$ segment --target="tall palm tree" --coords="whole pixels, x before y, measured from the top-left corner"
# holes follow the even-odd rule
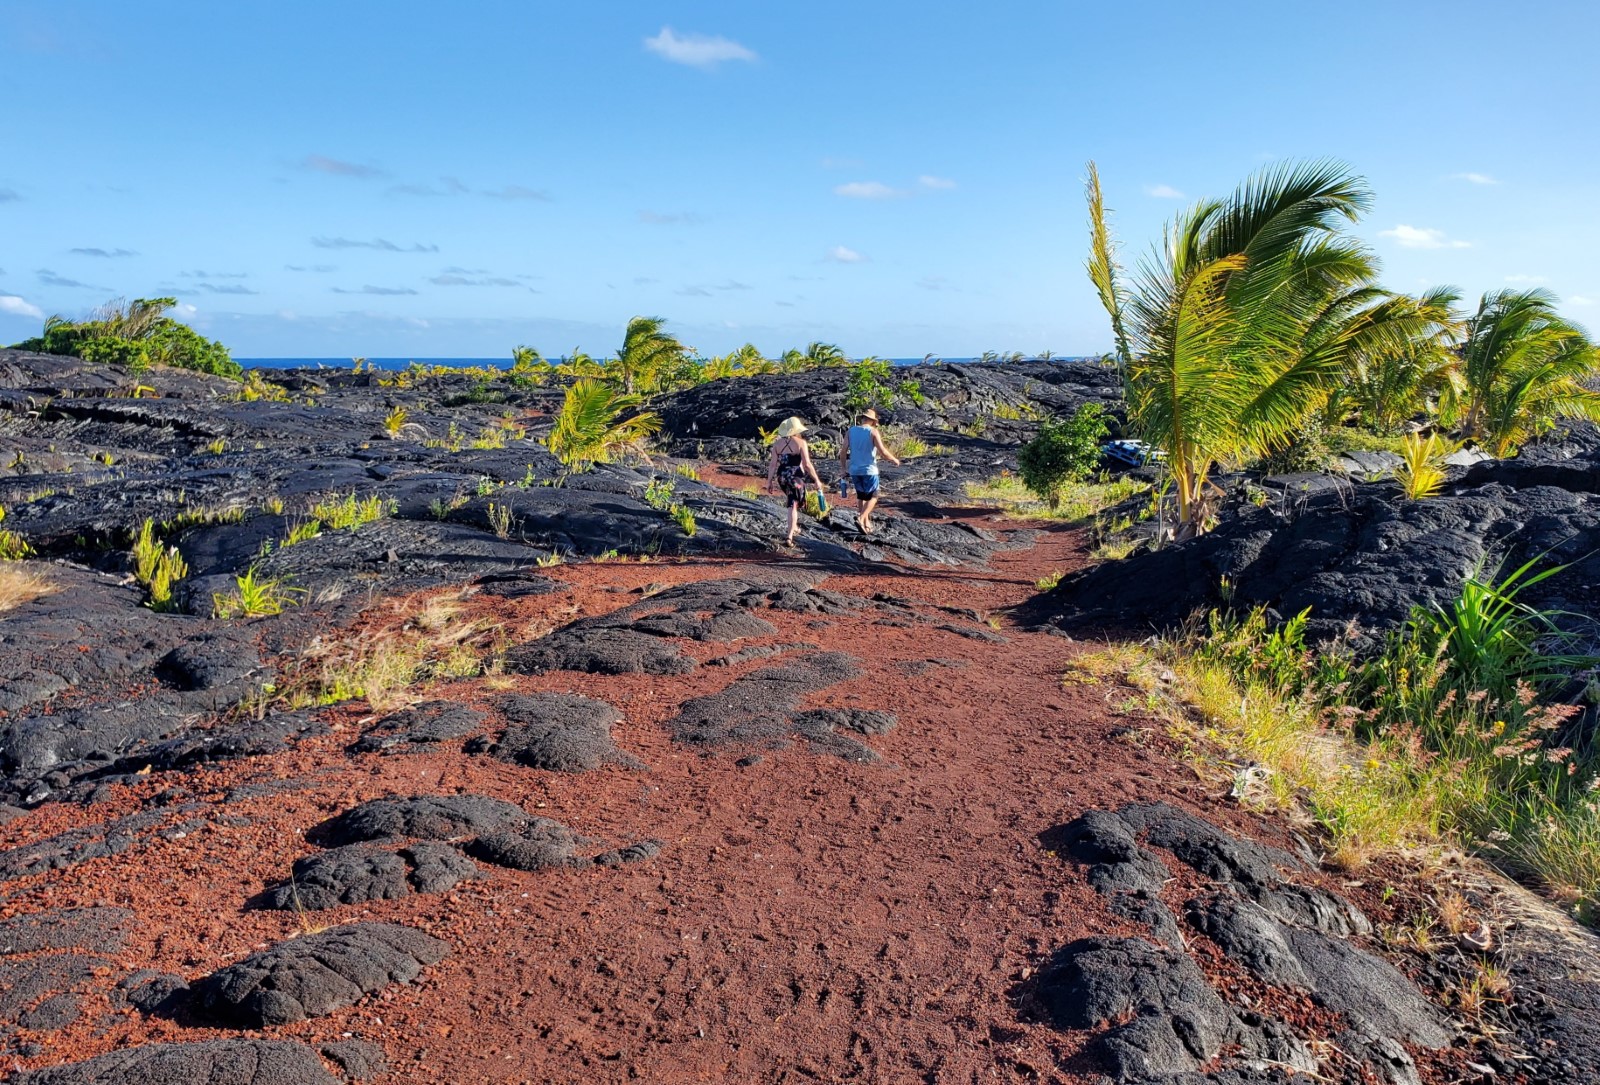
[[[1110,317],[1132,425],[1146,440],[1163,448],[1178,497],[1180,535],[1204,530],[1209,475],[1219,460],[1264,452],[1289,438],[1307,414],[1321,404],[1346,354],[1326,347],[1339,338],[1319,331],[1339,297],[1371,282],[1376,270],[1369,253],[1339,232],[1371,204],[1366,183],[1335,162],[1311,162],[1265,171],[1246,181],[1228,200],[1203,200],[1180,214],[1164,233],[1163,246],[1142,264],[1131,289],[1123,288],[1096,172],[1091,165],[1088,187],[1091,228],[1090,276]]]
[[[1556,297],[1545,289],[1525,291],[1504,290],[1483,295],[1476,313],[1468,322],[1461,358],[1464,409],[1461,427],[1463,436],[1478,441],[1499,457],[1509,454],[1520,444],[1550,427],[1558,417],[1580,417],[1600,422],[1600,393],[1584,386],[1600,367],[1600,351],[1580,327],[1562,318],[1555,311]]]
[[[598,380],[580,379],[567,388],[562,405],[546,443],[563,464],[580,472],[597,463],[607,463],[641,444],[644,438],[659,431],[662,419],[653,412],[635,413],[625,419],[620,416],[636,409],[643,400],[640,395],[620,393]]]
[[[689,359],[690,350],[664,330],[665,318],[639,316],[630,320],[626,328],[624,342],[612,365],[617,383],[625,394],[649,394],[657,390],[664,377],[671,375]]]

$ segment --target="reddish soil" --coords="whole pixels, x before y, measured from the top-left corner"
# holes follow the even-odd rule
[[[823,588],[869,596],[875,592],[994,615],[1005,645],[936,630],[875,625],[876,614],[837,619],[764,611],[780,632],[760,643],[812,642],[857,656],[863,674],[814,696],[808,704],[887,709],[900,717],[892,733],[867,740],[884,759],[864,766],[791,745],[740,768],[744,748],[703,752],[673,743],[663,725],[685,701],[764,664],[700,668],[685,677],[555,675],[498,680],[498,689],[576,691],[607,700],[625,715],[616,742],[649,765],[647,773],[614,768],[577,776],[540,772],[460,753],[351,757],[343,751],[370,713],[364,704],[331,713],[338,729],[287,754],[180,777],[155,777],[106,804],[50,807],[0,829],[0,847],[25,843],[75,825],[133,811],[151,794],[180,784],[205,799],[243,782],[295,778],[304,788],[226,806],[249,825],[218,826],[10,886],[0,915],[71,905],[108,904],[134,908],[142,919],[118,964],[198,976],[304,929],[370,918],[416,925],[449,941],[454,951],[420,980],[328,1017],[272,1031],[318,1043],[352,1035],[382,1044],[392,1065],[383,1082],[956,1082],[1092,1080],[1076,1055],[1082,1039],[1026,1018],[1017,992],[1045,954],[1068,939],[1094,933],[1144,933],[1109,914],[1074,866],[1042,848],[1038,835],[1092,807],[1166,798],[1263,837],[1275,831],[1216,799],[1171,752],[1157,722],[1125,709],[1128,690],[1060,681],[1079,644],[1013,628],[1005,610],[1033,595],[1037,577],[1082,563],[1080,533],[1047,528],[1032,549],[999,554],[989,570],[901,570],[829,579]],[[658,859],[619,868],[527,873],[496,869],[450,894],[348,906],[303,917],[243,905],[311,849],[301,834],[328,816],[373,796],[457,791],[496,795],[612,843],[656,836],[667,843]],[[635,602],[632,588],[738,574],[746,563],[727,561],[578,564],[549,570],[571,593],[514,600],[472,596],[470,613],[534,631]],[[18,1065],[49,1065],[136,1043],[228,1035],[92,1003],[78,1026],[34,1037],[47,1051]],[[498,690],[477,679],[426,692],[488,705]],[[1010,529],[982,510],[955,510],[990,529]],[[688,643],[703,659],[741,646]]]

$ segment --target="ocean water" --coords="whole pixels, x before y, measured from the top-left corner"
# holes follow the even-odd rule
[[[370,365],[387,370],[401,370],[413,363],[459,367],[478,367],[487,366],[509,368],[511,362],[509,358],[502,356],[494,358],[369,358],[364,360]],[[349,369],[354,361],[349,358],[236,358],[237,362],[247,368],[281,369],[290,368],[322,368]],[[923,358],[889,358],[894,365],[900,366],[920,364]],[[951,357],[937,360],[953,363],[973,362],[979,359]],[[1052,359],[1059,362],[1080,361],[1085,359],[1063,357]]]

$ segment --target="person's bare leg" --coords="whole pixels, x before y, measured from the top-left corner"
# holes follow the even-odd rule
[[[871,522],[871,516],[880,498],[875,494],[866,500],[860,513],[859,519],[864,531],[870,532],[874,529]]]
[[[797,532],[799,511],[798,506],[790,502],[788,509],[788,518],[787,545],[792,546],[795,544],[795,537]]]

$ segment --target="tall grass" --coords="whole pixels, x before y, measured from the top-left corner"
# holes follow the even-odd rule
[[[1243,617],[1212,614],[1208,627],[1184,643],[1169,643],[1161,649],[1187,704],[1198,710],[1218,741],[1271,767],[1280,799],[1301,796],[1330,835],[1334,862],[1355,867],[1377,852],[1441,836],[1478,851],[1516,875],[1533,880],[1590,922],[1600,920],[1600,759],[1574,722],[1584,709],[1566,698],[1592,674],[1596,658],[1577,654],[1553,615],[1522,604],[1517,594],[1558,570],[1532,574],[1530,563],[1502,577],[1470,576],[1451,606],[1417,610],[1374,658],[1360,663],[1338,648],[1315,652],[1304,644],[1304,615],[1273,631],[1260,611]]]

